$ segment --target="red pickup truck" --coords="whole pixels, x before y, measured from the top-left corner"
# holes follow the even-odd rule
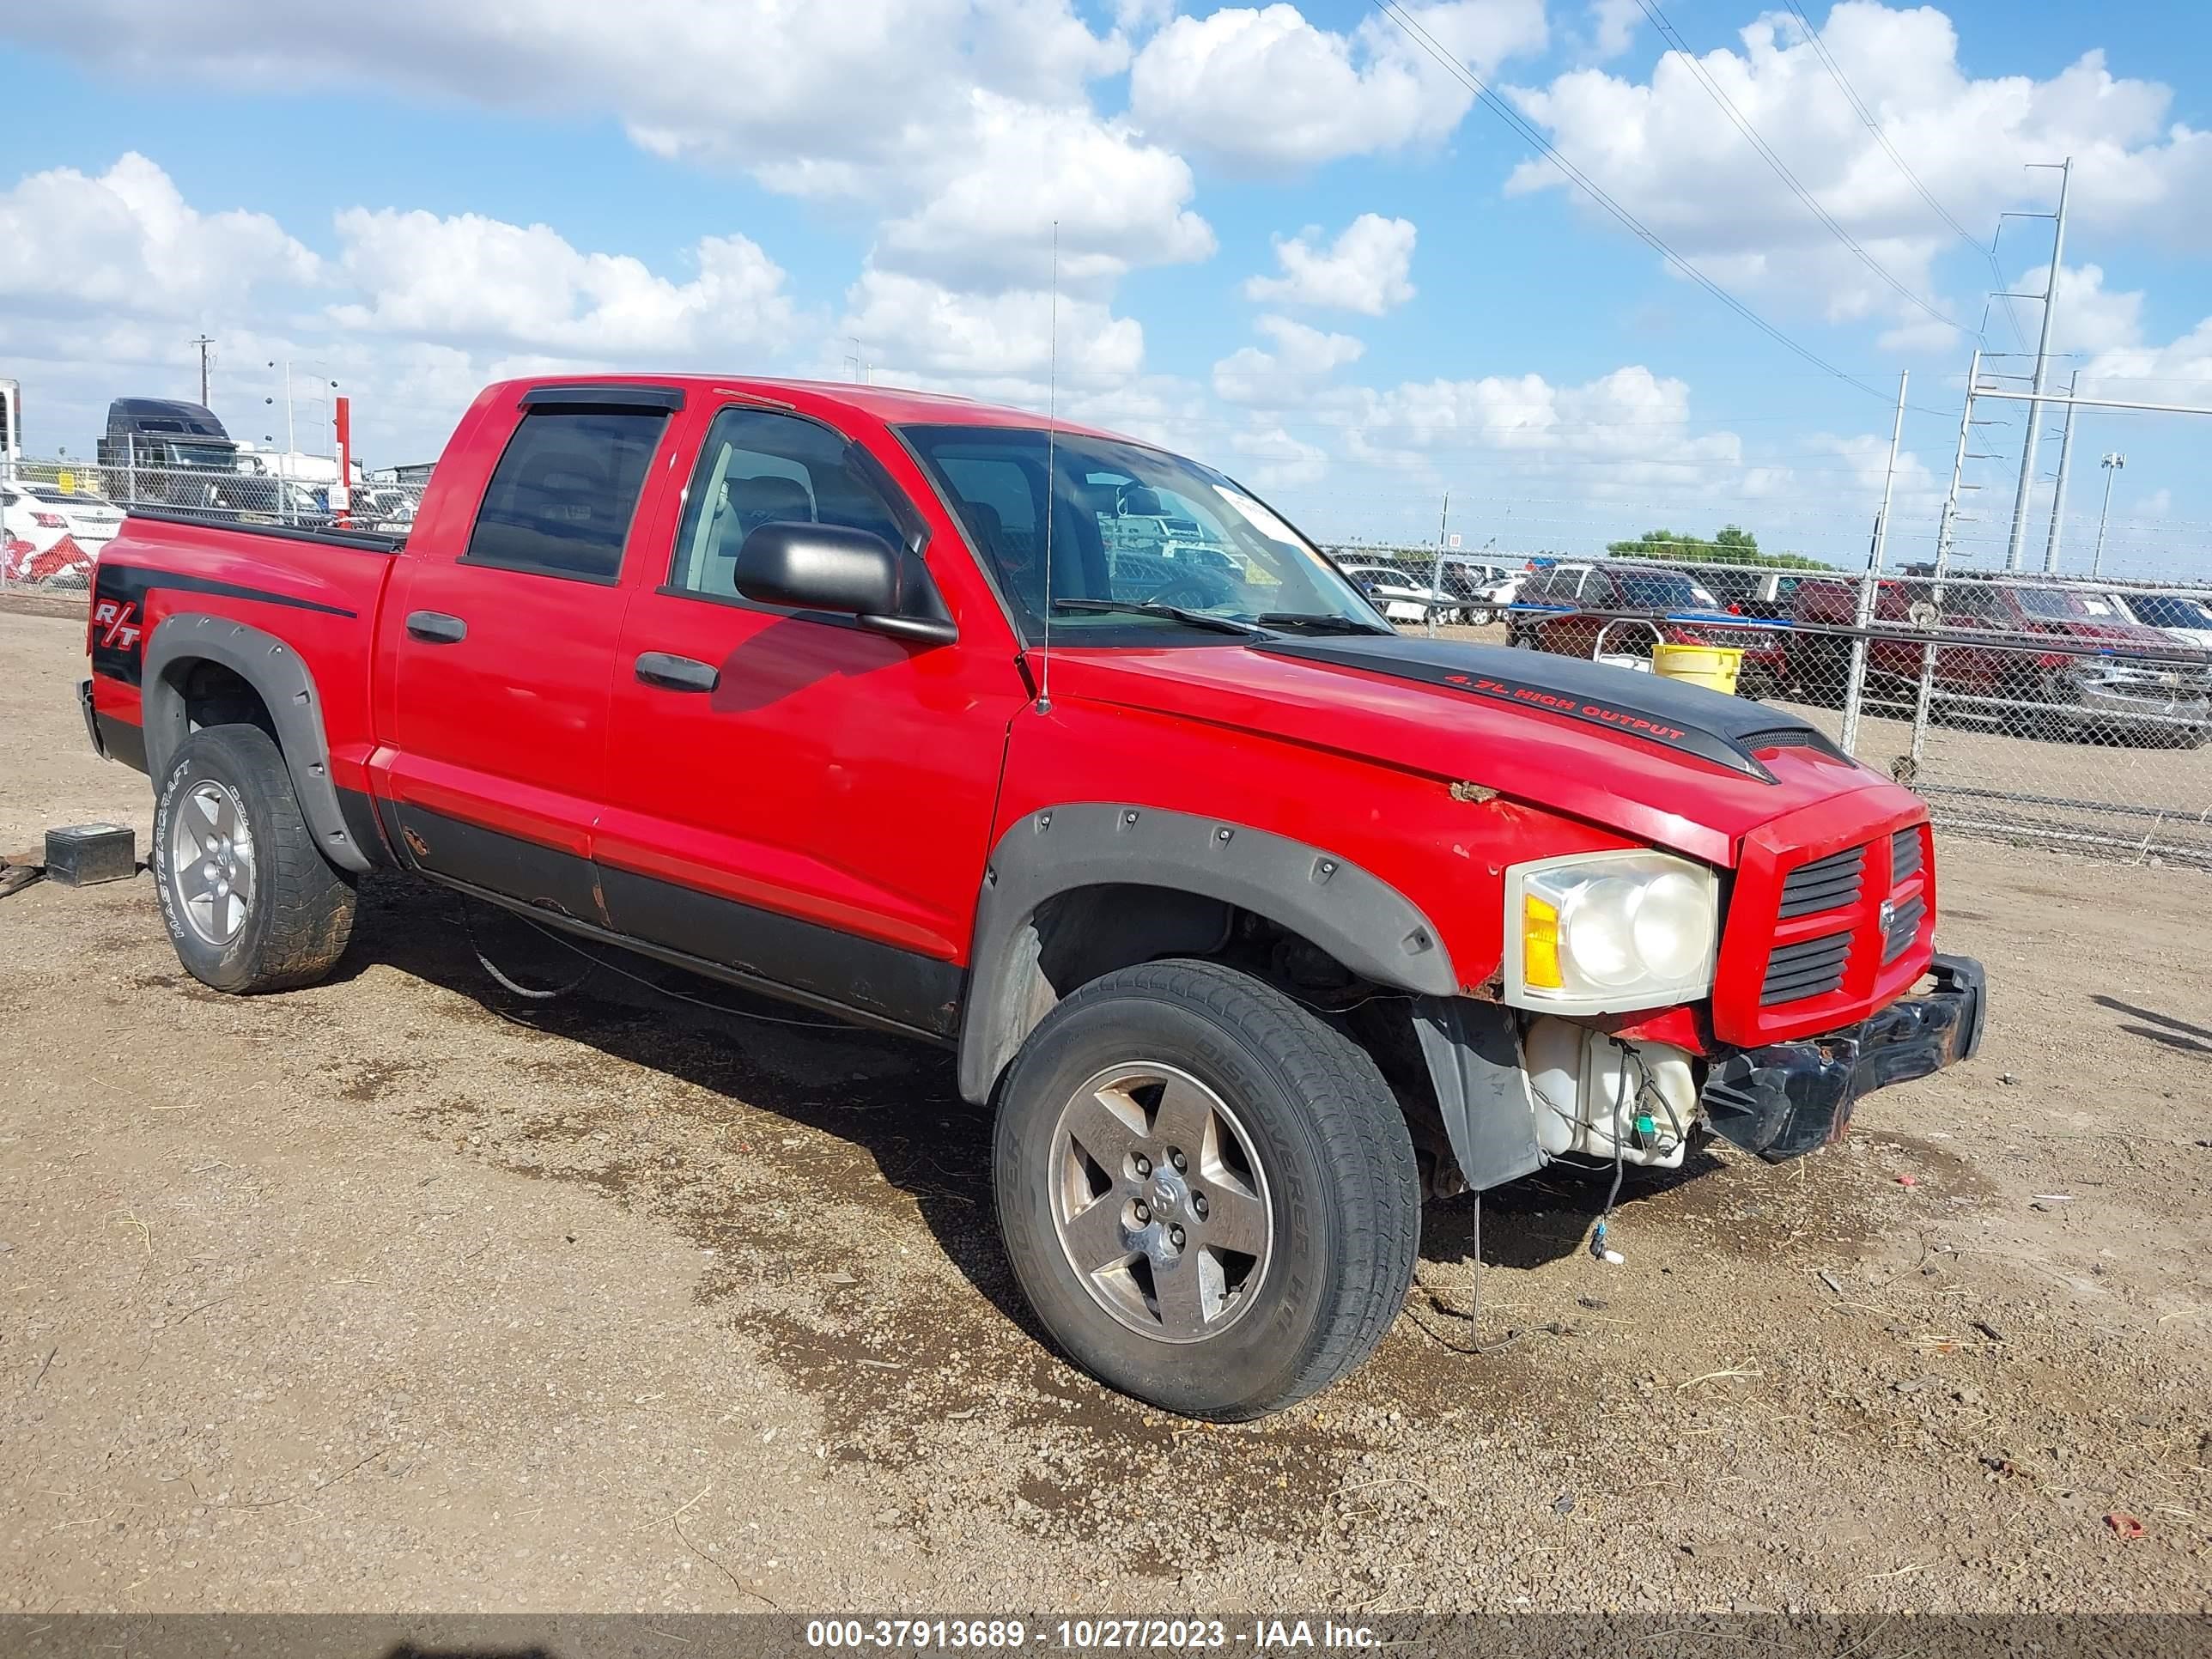
[[[1108,1383],[1181,1413],[1250,1418],[1312,1393],[1371,1352],[1409,1287],[1424,1195],[1484,1189],[1551,1164],[1674,1166],[1709,1131],[1777,1159],[1832,1139],[1863,1093],[1970,1057],[1984,1023],[1979,965],[1934,953],[1935,880],[1923,805],[1786,713],[1590,662],[1397,635],[1304,536],[1227,476],[1151,447],[1011,410],[889,389],[720,378],[645,377],[497,384],[462,419],[406,538],[136,514],[96,566],[84,711],[96,746],[149,772],[158,799],[152,860],[166,928],[194,975],[241,994],[309,983],[345,949],[362,877],[408,871],[581,937],[955,1050],[961,1091],[996,1109],[992,1177],[1008,1255],[1043,1326]]]

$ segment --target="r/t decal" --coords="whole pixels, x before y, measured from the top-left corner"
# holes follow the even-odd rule
[[[94,609],[94,625],[100,632],[98,644],[103,649],[132,651],[137,648],[142,630],[137,617],[137,602],[100,599]]]

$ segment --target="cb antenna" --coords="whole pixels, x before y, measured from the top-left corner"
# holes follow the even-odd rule
[[[1048,445],[1044,495],[1043,580],[1043,635],[1039,652],[1039,689],[1036,707],[1039,714],[1049,714],[1049,638],[1052,619],[1053,526],[1055,515],[1056,386],[1057,331],[1057,248],[1058,222],[1052,221],[1048,324]]]

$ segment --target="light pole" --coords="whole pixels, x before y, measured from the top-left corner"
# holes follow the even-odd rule
[[[2093,561],[2092,577],[2100,576],[2113,482],[2118,471],[2126,465],[2126,458],[2123,453],[2107,453],[2102,457],[2101,465],[2106,471],[2106,483],[2097,541]]]

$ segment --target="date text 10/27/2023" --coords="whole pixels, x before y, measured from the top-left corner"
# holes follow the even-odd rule
[[[807,1646],[818,1650],[878,1650],[1014,1651],[1033,1647],[1081,1651],[1218,1649],[1285,1651],[1304,1649],[1366,1650],[1378,1645],[1382,1637],[1367,1626],[1301,1619],[1249,1619],[1234,1626],[1222,1620],[1153,1618],[1051,1620],[1036,1623],[1016,1620],[940,1619],[814,1620],[805,1627]]]

